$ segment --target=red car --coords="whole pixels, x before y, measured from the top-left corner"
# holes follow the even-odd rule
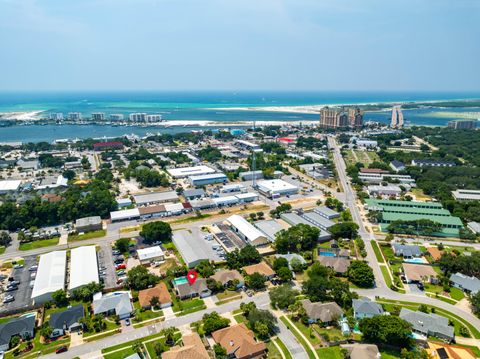
[[[55,352],[57,353],[55,354],[63,353],[68,351],[68,348],[66,346],[62,346],[58,348],[57,348]]]
[[[120,264],[116,266],[116,270],[122,269],[126,269],[126,265],[124,264]]]

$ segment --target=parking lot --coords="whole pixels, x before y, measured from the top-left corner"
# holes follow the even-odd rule
[[[98,258],[99,272],[101,277],[103,277],[104,285],[106,289],[113,288],[117,287],[117,278],[115,269],[115,265],[113,261],[112,248],[108,243],[103,243],[99,252],[98,253]]]
[[[19,282],[18,289],[10,292],[3,292],[1,296],[2,301],[0,311],[7,311],[21,309],[27,309],[33,305],[31,298],[32,290],[30,283],[34,279],[30,277],[34,272],[29,271],[29,268],[34,265],[37,265],[37,261],[36,256],[24,257],[25,262],[24,266],[20,268],[13,269],[11,276],[14,279]],[[3,303],[4,296],[10,294],[16,299],[14,301],[7,303]],[[2,282],[2,287],[7,284],[8,279]]]

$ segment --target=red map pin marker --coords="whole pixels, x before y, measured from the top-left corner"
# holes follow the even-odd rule
[[[194,270],[189,270],[187,274],[187,280],[191,286],[192,285],[193,285],[196,280],[198,275],[196,271]]]

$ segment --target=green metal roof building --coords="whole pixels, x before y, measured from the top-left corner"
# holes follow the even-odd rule
[[[442,232],[434,234],[437,236],[448,237],[459,237],[459,229],[463,228],[463,224],[460,218],[452,216],[448,210],[444,209],[440,203],[434,202],[397,201],[393,200],[387,200],[365,199],[365,208],[369,210],[375,210],[382,213],[382,218],[380,222],[380,229],[386,232],[388,226],[391,222],[399,220],[408,221],[413,221],[422,219],[426,219],[438,223],[442,226]]]

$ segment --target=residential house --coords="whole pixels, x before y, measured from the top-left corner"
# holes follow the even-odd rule
[[[291,267],[291,261],[295,259],[299,261],[302,265],[306,264],[306,260],[301,255],[294,253],[289,253],[287,254],[276,254],[275,257],[278,258],[284,258],[288,261],[289,269],[293,269]]]
[[[348,268],[350,265],[350,259],[344,257],[322,256],[318,256],[317,259],[323,266],[331,268],[337,273],[341,274],[345,274],[347,272]]]
[[[407,283],[422,283],[420,282],[437,283],[437,274],[433,268],[429,265],[418,264],[406,263],[402,265],[405,277]]]
[[[138,294],[138,298],[140,306],[144,309],[151,309],[151,301],[153,297],[157,297],[159,304],[160,308],[166,308],[171,306],[172,302],[170,294],[166,285],[164,282],[160,282],[160,283],[153,287],[142,290],[140,290]]]
[[[209,355],[200,337],[196,332],[191,334],[183,335],[182,338],[183,346],[174,346],[167,351],[162,354],[161,359],[210,359]]]
[[[309,322],[312,323],[319,322],[325,325],[331,325],[343,316],[344,312],[338,305],[337,303],[333,302],[322,303],[318,302],[312,303],[309,299],[305,299],[300,301],[300,302],[305,310]]]
[[[238,281],[237,288],[240,288],[244,286],[244,277],[236,270],[222,270],[215,272],[215,274],[210,277],[216,281],[221,283],[224,287],[226,287],[230,285],[236,280]]]
[[[266,345],[262,342],[257,342],[252,331],[248,329],[244,323],[234,325],[218,330],[212,333],[212,337],[215,342],[223,347],[227,351],[227,355],[229,358],[242,359],[246,359],[260,357],[264,356],[266,351]]]
[[[204,298],[209,296],[213,293],[208,289],[206,282],[207,283],[206,279],[202,278],[198,278],[191,286],[188,282],[178,284],[174,282],[174,287],[179,298],[182,299],[197,297]]]
[[[346,344],[340,345],[341,348],[346,349],[348,354],[347,358],[352,359],[380,359],[380,353],[376,344],[362,344],[356,343],[354,344]]]
[[[480,291],[480,279],[477,278],[473,276],[467,276],[461,273],[457,272],[457,273],[451,275],[450,277],[450,281],[454,287],[458,288],[464,291],[473,295],[474,295]]]
[[[431,257],[434,261],[438,261],[441,257],[443,253],[444,252],[440,251],[437,247],[426,247],[427,251],[430,255]]]
[[[419,247],[415,245],[407,245],[396,242],[393,242],[392,245],[391,245],[395,255],[398,256],[408,259],[416,257],[421,257],[422,253]]]
[[[34,337],[35,319],[35,315],[28,314],[28,315],[19,317],[11,320],[5,323],[0,324],[0,351],[5,351],[9,350],[10,341],[13,336],[19,336],[25,340],[31,339]]]
[[[405,170],[405,164],[402,162],[397,160],[393,160],[390,162],[390,166],[395,172],[399,172]]]
[[[94,297],[92,305],[94,314],[113,315],[118,315],[120,319],[125,319],[130,317],[133,311],[133,309],[130,298],[130,294],[127,292],[113,292],[104,295],[97,293]]]
[[[383,315],[384,313],[383,307],[379,304],[370,300],[370,299],[365,297],[360,299],[353,299],[352,304],[354,312],[354,318],[358,320],[365,318],[370,318],[379,315]]]
[[[74,332],[79,331],[83,329],[83,325],[80,323],[80,319],[85,317],[84,308],[82,304],[80,304],[70,307],[63,311],[55,312],[50,315],[49,321],[49,325],[53,330],[51,336],[53,338],[61,336],[66,334],[66,332]]]
[[[454,331],[454,327],[449,325],[449,319],[434,313],[424,313],[420,311],[413,311],[402,307],[399,317],[411,324],[414,332],[427,337],[431,336],[446,340],[450,342],[454,340],[455,336]]]
[[[269,280],[271,280],[275,275],[275,273],[272,268],[262,261],[260,263],[247,266],[243,267],[242,269],[244,270],[247,275],[251,275],[254,273],[259,273],[263,275]]]

